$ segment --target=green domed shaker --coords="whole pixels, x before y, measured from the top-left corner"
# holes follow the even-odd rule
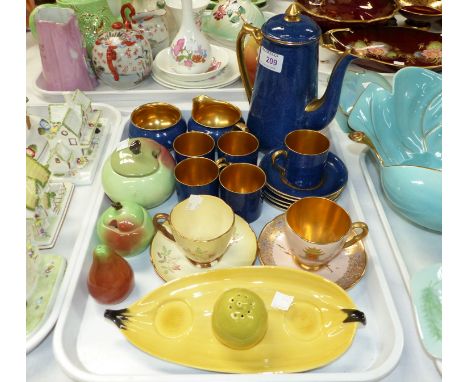
[[[121,203],[113,203],[99,218],[96,226],[97,234],[101,242],[112,248],[119,256],[134,256],[144,251],[149,245],[155,233],[151,218],[146,210],[138,204],[131,202],[123,202]]]
[[[171,196],[174,190],[175,184],[174,172],[175,162],[169,151],[165,147],[150,139],[144,138],[133,138],[120,143],[117,149],[105,161],[102,172],[102,182],[104,190],[111,200],[115,202],[134,202],[147,209],[158,206]]]

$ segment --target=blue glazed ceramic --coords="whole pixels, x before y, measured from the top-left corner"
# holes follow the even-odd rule
[[[381,179],[384,192],[392,204],[405,216],[412,221],[427,228],[438,231],[442,230],[441,212],[442,208],[442,126],[441,122],[442,112],[442,79],[440,74],[424,69],[409,67],[398,71],[394,77],[393,93],[375,84],[369,85],[355,104],[348,121],[350,126],[356,132],[350,133],[350,138],[356,141],[368,144],[381,164]]]
[[[217,179],[207,184],[198,186],[191,186],[180,182],[176,180],[176,192],[179,203],[180,202],[186,199],[191,195],[210,195],[218,197],[219,195],[219,183]]]
[[[319,132],[308,130],[296,130],[291,132],[285,137],[284,144],[285,149],[276,150],[272,155],[273,166],[278,170],[280,174],[296,187],[305,189],[318,186],[322,180],[324,167],[327,160],[330,143],[327,137]],[[280,156],[284,156],[284,167],[278,164],[277,160]]]
[[[129,138],[133,138],[142,137],[151,139],[165,146],[167,149],[172,150],[173,140],[179,135],[183,133],[188,129],[185,121],[182,117],[181,111],[176,106],[161,102],[154,103],[148,103],[140,106],[133,111],[130,117],[129,126]]]
[[[237,41],[237,49],[243,83],[251,105],[247,121],[248,128],[259,139],[262,150],[269,150],[282,145],[284,137],[293,130],[301,129],[322,130],[331,122],[337,111],[343,78],[348,64],[356,57],[344,54],[337,63],[330,78],[327,90],[321,99],[317,99],[318,77],[319,44],[321,29],[310,17],[300,14],[300,9],[294,2],[284,14],[276,15],[267,21],[260,30],[245,23]],[[243,41],[246,34],[251,34],[261,46],[253,90],[248,77],[243,55]]]
[[[346,71],[341,91],[338,111],[335,117],[341,129],[346,133],[350,132],[348,124],[348,118],[356,102],[360,96],[368,86],[369,84],[374,83],[387,90],[391,91],[391,86],[387,80],[381,75],[375,72],[369,71],[362,69],[351,69],[351,68]]]
[[[219,193],[219,170],[227,166],[224,164],[219,165],[213,160],[201,157],[195,157],[186,159],[177,164],[174,170],[176,191],[179,202],[187,198],[191,195],[210,195],[218,197]]]
[[[266,181],[266,175],[260,168],[255,165],[245,163],[231,164],[221,171],[219,178],[220,188],[220,196],[233,210],[236,214],[240,216],[249,223],[253,222],[259,218],[262,210],[263,201],[262,196],[262,190]]]
[[[217,142],[222,135],[233,130],[249,131],[248,130],[244,123],[240,109],[236,106],[228,102],[214,99],[205,95],[201,95],[192,99],[192,115],[188,122],[188,131],[196,131],[206,133],[212,136],[215,140]]]
[[[217,146],[218,158],[224,158],[229,163],[249,163],[257,166],[258,157],[259,141],[253,134],[243,131],[232,131],[224,134],[218,139]]]
[[[278,171],[273,165],[271,160],[272,154],[277,150],[272,150],[265,155],[260,162],[259,167],[263,169],[267,178],[266,188],[270,191],[287,199],[300,198],[311,196],[323,197],[335,199],[345,186],[348,178],[348,172],[344,163],[334,154],[329,151],[327,160],[323,172],[323,180],[318,187],[310,189],[300,189],[288,184],[288,182]],[[277,160],[278,164],[284,166],[284,158],[280,156]]]

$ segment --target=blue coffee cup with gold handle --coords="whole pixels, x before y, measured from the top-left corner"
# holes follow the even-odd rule
[[[323,172],[328,156],[330,145],[329,139],[321,133],[313,130],[295,130],[286,135],[284,142],[284,149],[277,150],[272,154],[271,159],[273,166],[281,175],[284,181],[288,183],[293,187],[304,189],[308,189],[320,186],[322,180]]]
[[[210,195],[218,197],[219,193],[219,172],[228,165],[223,159],[215,161],[202,157],[191,157],[183,160],[177,164],[174,170],[176,185],[176,191],[179,202],[187,198],[191,195]]]
[[[173,105],[162,102],[153,102],[141,105],[132,111],[130,118],[129,125],[129,138],[133,138],[142,137],[151,139],[165,146],[167,149],[172,150],[175,138],[181,134],[187,131],[187,125],[182,116],[180,109]]]
[[[259,140],[252,134],[245,131],[231,131],[222,135],[218,140],[217,144],[218,158],[225,158],[228,163],[248,163],[256,165],[258,160]]]

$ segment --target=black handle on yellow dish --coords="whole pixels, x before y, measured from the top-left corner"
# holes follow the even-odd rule
[[[343,323],[359,322],[364,325],[366,325],[366,318],[364,313],[363,312],[356,309],[341,309],[343,313],[347,314],[347,316],[343,321]]]
[[[125,308],[123,309],[115,310],[107,309],[104,313],[104,317],[112,321],[119,329],[123,329],[123,330],[127,329],[126,325],[125,324],[128,319],[128,310],[129,309]]]

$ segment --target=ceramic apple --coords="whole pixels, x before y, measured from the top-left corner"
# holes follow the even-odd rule
[[[145,208],[149,209],[159,205],[169,198],[175,189],[175,181],[174,172],[175,162],[168,149],[153,140],[146,138],[131,138],[119,144],[118,148],[105,161],[102,172],[102,182],[104,190],[111,200],[115,202],[127,201],[136,203]]]
[[[98,220],[97,225],[97,234],[102,243],[106,244],[116,252],[119,256],[131,256],[136,255],[142,252],[147,248],[155,233],[151,218],[145,209],[136,203],[130,202],[123,202],[121,203],[115,203],[102,214]]]

